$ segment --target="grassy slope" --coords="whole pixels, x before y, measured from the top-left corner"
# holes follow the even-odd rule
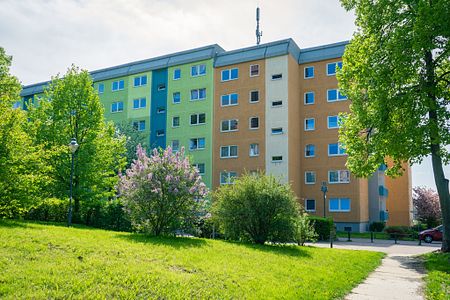
[[[260,246],[191,238],[152,238],[136,234],[114,232],[87,228],[71,228],[0,220],[0,294],[0,298],[60,298],[64,297],[85,298],[109,298],[113,297],[128,298],[237,298],[260,299],[274,298],[307,299],[329,299],[344,296],[379,264],[383,254],[372,252],[289,246]]]
[[[431,253],[423,256],[425,259],[425,266],[428,272],[426,279],[426,293],[427,299],[450,299],[450,253]]]

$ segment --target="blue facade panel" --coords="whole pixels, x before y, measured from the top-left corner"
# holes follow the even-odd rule
[[[151,103],[150,110],[150,147],[151,149],[160,147],[165,149],[166,143],[166,130],[167,108],[167,79],[168,75],[167,68],[156,70],[152,70],[152,82],[150,99]]]

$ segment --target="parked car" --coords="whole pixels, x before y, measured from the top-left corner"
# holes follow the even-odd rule
[[[425,241],[426,243],[430,243],[433,241],[442,241],[443,237],[443,225],[440,225],[440,226],[430,229],[425,230],[420,232],[419,235],[419,239]]]

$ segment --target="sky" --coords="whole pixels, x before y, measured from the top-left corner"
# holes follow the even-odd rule
[[[258,5],[261,10],[262,43],[288,38],[293,38],[300,48],[322,45],[346,40],[350,40],[355,29],[353,13],[345,11],[336,0],[202,0],[0,0],[0,44],[13,59],[11,71],[25,85],[48,80],[58,73],[63,74],[72,63],[86,70],[94,70],[212,44],[218,44],[226,50],[231,50],[254,45],[256,24],[255,17],[255,10]],[[413,166],[412,186],[420,185],[435,188],[430,160],[426,159],[421,165]],[[450,165],[445,168],[447,179],[450,175]]]

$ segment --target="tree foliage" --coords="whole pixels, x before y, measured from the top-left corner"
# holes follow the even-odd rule
[[[38,99],[38,105],[30,108],[29,117],[30,121],[29,132],[32,132],[35,145],[39,145],[43,150],[42,155],[49,169],[47,173],[49,180],[48,190],[53,197],[64,198],[68,196],[70,185],[71,153],[67,146],[71,138],[75,138],[80,146],[75,153],[74,160],[75,164],[74,173],[74,221],[79,218],[80,201],[86,202],[101,201],[113,197],[118,179],[116,175],[124,165],[125,144],[124,138],[115,138],[115,128],[112,122],[106,124],[103,115],[103,107],[96,92],[93,88],[91,77],[87,71],[81,71],[73,65],[62,78],[56,76],[45,90],[43,96]]]
[[[343,56],[343,69],[338,73],[339,87],[351,100],[351,113],[346,115],[340,131],[340,141],[345,144],[348,156],[347,166],[354,174],[366,177],[371,175],[382,164],[389,165],[386,174],[396,176],[403,172],[402,166],[404,162],[414,163],[418,162],[431,153],[436,184],[440,198],[444,221],[444,242],[442,247],[443,251],[450,251],[450,199],[448,183],[443,171],[443,164],[449,164],[450,154],[446,148],[450,143],[450,87],[450,44],[450,0],[403,0],[397,1],[341,0],[342,5],[348,10],[355,10],[357,29]]]
[[[184,156],[184,147],[178,153],[173,153],[170,147],[164,150],[154,149],[151,158],[147,156],[144,149],[139,145],[137,149],[137,158],[126,171],[125,175],[121,176],[119,187],[120,196],[135,228],[140,231],[154,235],[171,234],[193,223],[200,210],[208,191],[199,174],[197,169],[191,165],[188,158]]]
[[[263,245],[266,241],[277,242],[290,242],[297,240],[296,235],[296,221],[299,215],[299,207],[294,194],[288,184],[282,184],[274,176],[261,174],[254,175],[246,174],[235,180],[233,185],[226,185],[222,186],[214,193],[213,200],[213,216],[219,224],[226,237],[236,240],[246,240]],[[299,233],[299,242],[301,240],[303,224],[298,224]]]
[[[17,78],[9,74],[9,69],[11,64],[12,58],[5,53],[4,49],[0,47],[0,160],[0,217],[16,217],[22,215],[36,199],[40,194],[39,185],[45,181],[43,177],[39,175],[38,171],[43,167],[41,163],[37,148],[32,147],[31,139],[26,130],[26,115],[21,109],[13,109],[13,103],[20,100],[20,94],[21,86]]]
[[[125,138],[126,155],[127,163],[127,168],[131,166],[131,164],[137,157],[137,149],[139,144],[144,148],[146,148],[146,141],[144,135],[134,127],[131,123],[127,122],[123,122],[116,125],[116,136],[120,138]]]
[[[440,222],[441,218],[441,212],[438,194],[433,190],[429,188],[421,187],[415,187],[413,190],[413,204],[417,214],[418,219],[422,222],[426,224],[429,228],[437,226]]]

